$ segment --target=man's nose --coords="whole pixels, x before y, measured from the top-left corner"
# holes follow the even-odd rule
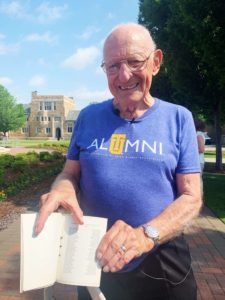
[[[122,82],[127,82],[130,78],[132,75],[132,73],[128,66],[127,67],[126,63],[122,62],[124,63],[121,63],[119,71],[119,80]]]

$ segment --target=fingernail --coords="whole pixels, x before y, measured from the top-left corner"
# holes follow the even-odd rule
[[[103,272],[109,272],[109,268],[110,267],[106,266],[103,268]]]
[[[39,230],[38,226],[36,226],[34,231],[34,235],[37,236],[39,234]]]

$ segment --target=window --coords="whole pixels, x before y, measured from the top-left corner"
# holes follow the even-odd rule
[[[22,128],[22,133],[28,133],[28,129],[29,128],[26,127]]]
[[[51,128],[47,127],[49,128],[46,128],[46,132],[47,134],[51,133]]]
[[[39,116],[37,116],[36,119],[36,121],[39,121]]]
[[[39,117],[38,116],[37,119],[38,122],[38,117],[39,119],[40,121],[44,122],[51,121],[51,117],[49,116],[43,116]]]
[[[57,122],[60,122],[61,121],[61,117],[56,117],[53,119]]]
[[[72,123],[68,123],[67,126],[67,131],[68,133],[72,133],[73,129],[73,124]]]
[[[47,101],[45,102],[44,103],[44,110],[52,110],[52,102]]]
[[[56,102],[53,102],[54,106],[54,110],[56,110]]]
[[[43,102],[40,102],[39,105],[39,109],[42,110],[43,110]]]
[[[40,133],[41,132],[41,128],[36,127],[35,130],[36,133]]]

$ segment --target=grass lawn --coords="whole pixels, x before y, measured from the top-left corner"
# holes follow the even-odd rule
[[[0,146],[9,147],[16,147],[20,146],[25,147],[36,147],[45,148],[54,144],[55,145],[60,145],[66,147],[68,147],[69,143],[69,140],[59,140],[61,141],[53,140],[41,140],[23,139],[11,139],[4,141],[0,141]]]
[[[216,158],[216,154],[215,151],[212,151],[206,150],[204,154],[205,157],[208,158]],[[225,158],[225,151],[222,151],[222,157]]]
[[[204,188],[204,197],[206,205],[225,223],[225,174],[223,173],[218,173],[204,172],[203,176]]]

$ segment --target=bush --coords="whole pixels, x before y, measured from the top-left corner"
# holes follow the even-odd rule
[[[70,141],[68,139],[67,141],[47,142],[36,145],[35,147],[40,148],[42,148],[54,150],[58,152],[60,152],[64,154],[68,153],[67,152],[67,151],[69,144]]]
[[[4,189],[7,196],[12,195],[23,189],[28,187],[33,184],[36,183],[40,182],[46,178],[50,177],[48,176],[56,175],[62,170],[64,163],[65,162],[61,161],[56,163],[55,164],[49,165],[35,169],[31,169],[30,172],[27,172],[19,176],[12,182]]]
[[[6,199],[7,197],[7,195],[6,195],[4,190],[0,190],[0,202]]]
[[[57,151],[53,151],[51,154],[54,160],[55,159],[62,159],[63,158],[63,154],[62,153]]]
[[[13,155],[7,154],[4,154],[0,155],[0,168],[6,168],[11,167],[12,163],[14,162],[15,158]]]
[[[30,161],[33,161],[39,159],[39,153],[38,153],[34,151],[29,151],[31,152],[27,152],[25,158],[26,158]]]
[[[13,163],[11,167],[12,167],[13,170],[22,172],[26,170],[25,169],[29,166],[29,163],[25,160],[22,158],[17,158]]]
[[[43,151],[42,153],[41,151],[39,155],[40,161],[49,161],[49,162],[54,160],[53,156],[51,155],[52,154],[46,151]]]
[[[53,175],[57,175],[62,169],[64,164],[65,158],[62,154],[56,151],[52,153],[46,152],[48,151],[44,151],[39,154],[35,152],[21,153],[14,156],[6,154],[6,155],[0,155],[0,201],[4,200],[9,196],[15,194],[23,189],[28,187],[35,183],[40,182],[46,178]],[[36,164],[36,168],[32,167]]]

